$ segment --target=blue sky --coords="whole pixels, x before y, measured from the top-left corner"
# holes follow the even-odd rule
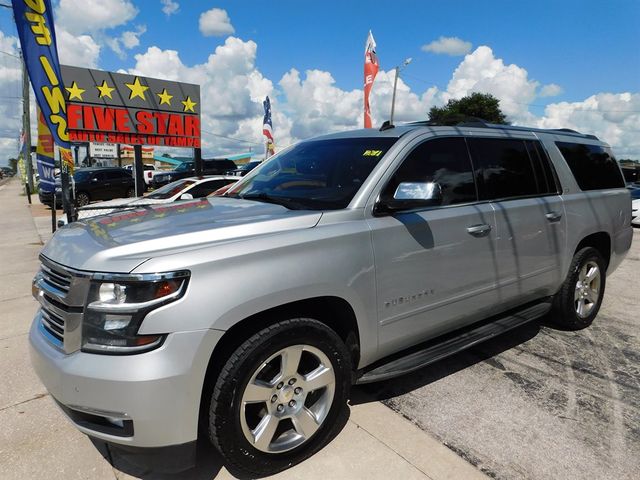
[[[640,0],[541,0],[534,2],[513,0],[459,1],[335,1],[311,2],[284,0],[274,2],[189,0],[54,0],[60,57],[63,63],[109,70],[120,70],[200,84],[202,89],[203,129],[219,136],[203,137],[205,153],[216,154],[260,147],[263,97],[272,96],[276,141],[281,147],[308,136],[362,126],[363,48],[369,28],[374,32],[381,69],[374,84],[371,102],[375,125],[388,117],[391,96],[392,68],[408,56],[414,60],[402,73],[396,107],[398,121],[424,119],[429,108],[478,90],[496,95],[511,122],[549,128],[572,128],[604,137],[622,157],[640,158]],[[0,162],[16,148],[20,127],[14,98],[19,89],[19,71],[13,58],[0,54]],[[17,53],[10,11],[0,10],[0,52]],[[442,52],[424,51],[422,47],[443,37],[465,48]],[[223,139],[219,135],[240,139],[244,142]]]
[[[563,87],[565,94],[558,98],[576,101],[600,91],[638,91],[640,84],[640,0],[563,0],[530,2],[511,0],[437,2],[433,1],[356,2],[340,1],[307,2],[282,0],[276,2],[223,1],[219,2],[181,1],[179,12],[167,18],[162,12],[159,3],[153,8],[142,8],[137,21],[147,24],[147,32],[141,37],[142,45],[156,45],[161,48],[178,50],[186,64],[202,63],[215,45],[223,44],[224,38],[202,38],[197,29],[197,19],[208,4],[225,9],[232,21],[236,37],[255,40],[258,46],[257,66],[268,78],[279,78],[292,67],[302,71],[315,68],[330,71],[343,89],[360,88],[362,81],[362,54],[368,28],[374,32],[382,68],[392,68],[408,56],[414,59],[406,73],[405,81],[417,91],[434,84],[445,88],[460,58],[421,52],[420,47],[441,36],[458,37],[475,45],[489,45],[506,63],[515,63],[527,69],[531,77],[544,83],[556,83]],[[122,61],[114,53],[104,55],[103,67],[110,69],[122,68]],[[143,5],[153,5],[148,0]]]

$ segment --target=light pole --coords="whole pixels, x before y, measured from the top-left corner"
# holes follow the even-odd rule
[[[397,83],[399,75],[400,70],[406,67],[412,61],[411,57],[405,59],[401,65],[395,67],[395,78],[394,82],[392,100],[390,118],[389,123],[393,126],[393,119],[394,115],[395,103]]]

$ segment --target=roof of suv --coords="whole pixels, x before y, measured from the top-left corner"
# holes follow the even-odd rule
[[[593,140],[600,140],[594,135],[585,134],[569,129],[543,129],[530,127],[495,124],[479,121],[471,121],[454,125],[438,125],[425,121],[407,123],[394,126],[384,125],[380,129],[376,128],[352,130],[324,135],[315,139],[332,139],[362,137],[385,137],[398,138],[409,132],[419,129],[424,129],[432,131],[436,131],[456,129],[467,129],[469,128],[491,130],[512,131],[536,133],[543,133],[570,136]]]

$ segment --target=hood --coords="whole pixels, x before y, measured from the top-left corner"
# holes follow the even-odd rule
[[[291,210],[279,205],[246,200],[213,197],[205,199],[174,202],[155,206],[147,206],[119,213],[114,213],[76,222],[60,228],[42,250],[42,254],[55,262],[80,270],[127,273],[150,258],[167,255],[255,236],[314,227],[322,216],[322,212]]]

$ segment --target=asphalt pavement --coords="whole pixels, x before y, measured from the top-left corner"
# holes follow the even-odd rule
[[[625,261],[607,280],[605,298],[600,312],[591,328],[576,332],[561,331],[548,318],[528,325],[407,376],[383,383],[362,387],[362,392],[373,396],[430,434],[491,477],[499,479],[639,479],[640,473],[640,230],[635,230],[633,246]]]

